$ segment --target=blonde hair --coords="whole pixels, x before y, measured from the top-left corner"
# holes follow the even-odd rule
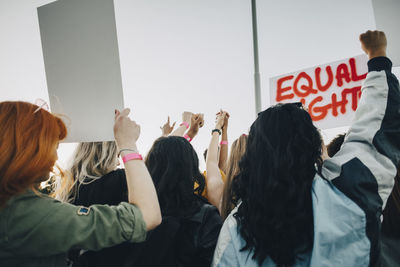
[[[64,190],[57,192],[57,198],[63,201],[72,202],[74,201],[78,193],[80,185],[84,185],[89,184],[116,169],[117,165],[117,155],[118,151],[115,141],[108,141],[106,142],[84,142],[79,144],[74,153],[72,165],[69,170],[73,179],[73,183],[68,186],[63,185]]]
[[[232,143],[231,150],[227,166],[226,173],[226,180],[223,193],[221,207],[221,215],[224,220],[230,213],[234,207],[233,202],[232,202],[235,198],[232,192],[232,183],[234,178],[238,175],[239,171],[239,163],[246,150],[247,140],[247,135],[243,134],[237,139]]]

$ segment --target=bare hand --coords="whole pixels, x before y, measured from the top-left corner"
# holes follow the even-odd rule
[[[166,123],[161,127],[160,128],[162,131],[162,135],[164,136],[168,136],[173,130],[175,126],[176,122],[174,122],[171,126],[170,123],[170,118],[168,115],[168,119]]]
[[[225,112],[221,110],[221,111],[217,113],[216,122],[216,124],[215,128],[218,129],[222,129],[224,127],[224,123],[226,115],[226,112]]]
[[[136,122],[131,120],[128,116],[130,112],[130,108],[126,108],[121,111],[115,110],[114,136],[117,144],[119,148],[132,148],[136,147],[136,142],[140,135],[140,126]]]
[[[361,43],[361,46],[365,53],[368,55],[369,59],[376,57],[382,56],[386,56],[386,52],[387,42],[386,37],[384,32],[380,31],[368,31],[365,33],[361,34],[359,38]]]
[[[190,135],[189,133],[187,134],[193,138],[193,136],[197,135],[199,128],[201,128],[204,124],[204,114],[198,113],[200,114],[194,114],[191,118],[191,124],[189,129]]]
[[[190,124],[191,120],[191,118],[193,114],[194,113],[190,112],[185,111],[184,113],[183,111],[182,118],[182,122],[186,122],[186,123]]]
[[[222,131],[226,131],[228,127],[228,123],[229,119],[230,116],[228,112],[224,111],[221,111],[224,112],[225,112],[225,116],[224,123],[222,127]],[[221,112],[219,112],[215,115],[219,115]]]

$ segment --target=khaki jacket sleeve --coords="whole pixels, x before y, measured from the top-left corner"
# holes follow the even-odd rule
[[[134,205],[123,202],[117,206],[99,205],[93,205],[88,208],[76,206],[67,203],[63,203],[49,198],[43,198],[40,206],[35,217],[40,217],[40,220],[34,220],[38,225],[26,225],[30,232],[19,240],[28,246],[21,246],[28,250],[24,254],[29,254],[36,257],[54,255],[68,252],[71,248],[76,248],[90,250],[97,250],[119,244],[123,242],[140,242],[145,240],[146,236],[146,226],[139,208]]]

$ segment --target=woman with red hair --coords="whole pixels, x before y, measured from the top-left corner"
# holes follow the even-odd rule
[[[67,203],[63,203],[39,193],[37,189],[41,182],[47,180],[56,162],[58,143],[67,136],[67,129],[61,119],[35,105],[24,102],[0,102],[0,266],[67,266],[66,255],[71,248],[79,248],[89,250],[96,250],[125,242],[139,242],[145,239],[147,230],[155,228],[161,221],[160,209],[152,180],[140,156],[137,152],[136,143],[140,133],[140,126],[129,119],[129,108],[120,112],[116,110],[116,118],[114,126],[114,135],[125,164],[129,203],[122,202],[118,206],[96,205],[88,207],[78,207]]]

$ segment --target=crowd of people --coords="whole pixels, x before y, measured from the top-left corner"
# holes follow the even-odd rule
[[[400,266],[400,177],[397,172],[400,162],[400,94],[399,81],[391,72],[392,63],[386,56],[386,37],[382,31],[369,31],[360,35],[361,46],[369,57],[367,77],[363,85],[360,103],[349,131],[337,137],[326,147],[307,110],[299,103],[278,104],[261,112],[251,126],[250,131],[237,137],[228,152],[228,125],[231,114],[222,110],[218,111],[208,147],[204,153],[206,168],[203,172],[199,169],[199,158],[191,143],[204,124],[204,114],[182,113],[182,123],[177,127],[168,120],[161,128],[162,134],[143,158],[135,144],[140,136],[140,126],[129,118],[129,109],[115,110],[114,141],[80,143],[75,150],[69,169],[63,170],[56,166],[58,143],[67,136],[66,126],[60,118],[36,105],[25,102],[0,102],[0,266],[271,266]],[[49,180],[47,190],[43,190],[40,185]],[[119,157],[124,163],[119,167]]]

